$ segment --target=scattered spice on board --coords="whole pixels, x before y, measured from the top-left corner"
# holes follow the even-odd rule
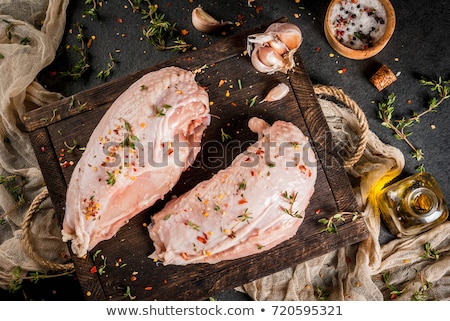
[[[382,4],[377,0],[363,0],[355,1],[343,0],[336,3],[333,7],[330,17],[331,29],[334,36],[344,45],[353,49],[366,49],[374,46],[379,39],[383,36],[386,30],[386,23],[387,17],[386,12]]]

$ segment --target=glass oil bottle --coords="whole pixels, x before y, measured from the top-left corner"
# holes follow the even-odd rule
[[[383,219],[390,232],[397,237],[413,236],[428,230],[447,220],[448,216],[448,208],[443,195],[434,177],[428,173],[424,172],[413,175],[386,187],[381,191],[377,198],[377,202]]]

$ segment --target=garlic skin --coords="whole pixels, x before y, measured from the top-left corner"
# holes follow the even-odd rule
[[[278,71],[286,73],[295,66],[294,55],[300,46],[303,40],[301,31],[295,24],[285,22],[287,23],[274,23],[269,26],[264,33],[253,34],[247,37],[247,50],[251,58],[252,63],[256,70],[264,73],[271,74]]]
[[[228,25],[234,24],[229,21],[219,21],[206,12],[200,5],[195,8],[192,12],[192,23],[195,29],[201,32],[206,33],[212,33]]]
[[[288,94],[290,90],[289,86],[284,83],[280,83],[274,87],[270,90],[266,96],[260,103],[277,101],[282,99],[283,98]]]

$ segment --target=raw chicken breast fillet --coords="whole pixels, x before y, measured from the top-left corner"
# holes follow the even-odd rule
[[[160,260],[164,264],[184,265],[194,263],[213,263],[241,258],[270,249],[295,235],[303,220],[305,210],[314,191],[317,171],[315,154],[307,138],[298,127],[291,123],[283,121],[277,121],[271,126],[261,119],[252,117],[249,122],[250,130],[259,133],[259,140],[235,158],[229,167],[220,171],[210,179],[200,183],[190,191],[167,203],[163,210],[153,216],[152,221],[148,228],[150,238],[154,241],[155,251],[148,257]]]
[[[175,67],[167,67],[145,75],[130,86],[109,108],[91,135],[85,151],[74,169],[67,191],[65,214],[62,233],[64,241],[70,241],[73,253],[81,257],[101,241],[109,239],[135,215],[154,204],[172,189],[185,169],[191,165],[200,149],[200,142],[204,130],[210,122],[208,93],[196,83],[194,73]]]

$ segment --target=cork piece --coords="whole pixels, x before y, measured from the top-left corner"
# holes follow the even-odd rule
[[[390,68],[385,65],[382,65],[372,76],[369,81],[379,90],[377,91],[381,91],[397,80],[397,78],[394,73],[390,70]]]

